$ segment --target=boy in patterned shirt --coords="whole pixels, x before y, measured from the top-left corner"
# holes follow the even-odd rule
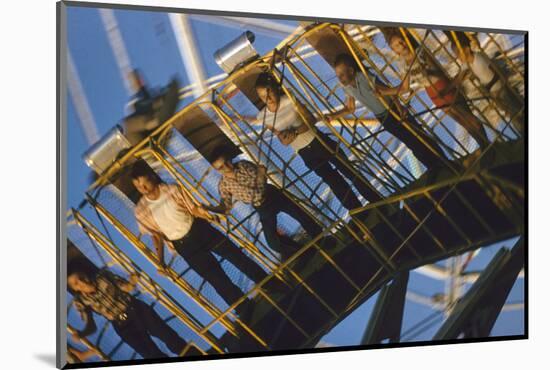
[[[221,173],[222,177],[218,185],[218,189],[222,203],[216,207],[208,207],[213,212],[228,214],[236,201],[252,205],[258,213],[263,229],[264,235],[269,246],[281,255],[283,261],[296,251],[296,246],[289,243],[282,243],[277,231],[277,215],[282,211],[297,220],[312,238],[321,233],[322,229],[307,213],[294,203],[280,190],[267,182],[266,167],[262,165],[258,166],[250,161],[242,160],[233,164],[230,157],[223,148],[218,148],[213,155],[214,159],[213,167]]]

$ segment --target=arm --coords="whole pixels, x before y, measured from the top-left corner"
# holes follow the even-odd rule
[[[84,329],[77,331],[73,336],[75,340],[79,340],[81,338],[86,337],[94,333],[97,329],[97,327],[93,315],[92,311],[89,307],[81,305],[80,306],[76,305],[77,309],[80,313],[81,316],[85,323]]]
[[[260,119],[258,117],[249,115],[246,115],[242,116],[242,119],[246,121],[251,125],[253,125],[261,123]],[[236,121],[238,121],[238,118],[236,117],[231,117]]]
[[[80,362],[84,362],[93,356],[97,355],[97,353],[95,350],[89,349],[82,351],[79,350],[69,345],[67,349],[70,354],[77,358]]]
[[[255,183],[259,185],[264,185],[267,181],[267,169],[265,165],[261,164],[256,164],[252,162],[248,161],[242,161],[241,163],[242,169],[245,169],[247,177],[255,179]]]
[[[231,208],[226,206],[226,204],[222,201],[219,205],[215,206],[209,205],[205,205],[204,208],[208,211],[215,213],[223,214],[227,214],[229,213]]]
[[[209,213],[207,208],[201,204],[202,205],[195,205],[194,209],[192,211],[195,216],[198,217],[202,218],[207,221],[211,222],[217,220],[217,216],[213,216]]]
[[[297,136],[309,130],[308,126],[302,123],[299,127],[285,130],[277,133],[277,136],[283,145],[287,146],[295,140]]]
[[[143,204],[142,200],[140,200],[134,210],[134,214],[137,222],[140,234],[145,235],[150,235],[152,239],[153,244],[160,266],[158,272],[162,274],[164,273],[164,247],[163,249],[164,242],[164,238],[162,234],[156,225],[152,221],[152,215],[149,209]]]
[[[296,138],[297,134],[294,130],[286,130],[279,132],[276,134],[281,143],[285,146],[287,146]]]
[[[356,108],[355,100],[356,99],[351,96],[347,96],[345,103],[343,108],[335,112],[326,115],[325,117],[328,121],[335,120],[354,113]]]
[[[260,165],[258,166],[257,175],[257,182],[258,184],[262,184],[266,182],[267,180],[267,169],[265,165]]]
[[[315,117],[309,113],[306,108],[302,106],[301,102],[297,102],[296,109],[298,113],[299,120],[301,121],[301,124],[297,127],[290,128],[286,130],[281,131],[277,131],[273,129],[273,127],[269,126],[269,129],[275,133],[283,145],[287,146],[295,140],[297,136],[310,130],[310,126],[301,120],[308,120],[311,126],[315,124]]]
[[[290,139],[292,135],[296,136],[296,135],[291,128],[291,130],[277,131],[273,126],[267,125],[269,126],[266,126],[279,140],[284,146],[288,146],[289,145],[291,141]]]
[[[220,204],[216,206],[208,205],[204,206],[205,209],[212,212],[222,214],[229,214],[231,210],[233,205],[232,196],[231,191],[227,190],[222,179],[218,184],[218,192],[220,196]]]
[[[124,280],[126,279],[119,278],[117,284],[121,290],[127,293],[131,293],[135,288],[138,282],[139,278],[137,274],[133,272],[130,276],[128,281]]]
[[[305,124],[303,123],[298,127],[293,130],[296,132],[297,136],[298,135],[306,132],[309,131],[309,127]]]
[[[193,198],[181,187],[175,184],[171,184],[169,187],[170,191],[180,205],[186,208],[193,216],[197,217],[202,218],[210,222],[216,218],[209,214],[207,208],[201,204],[197,204]]]
[[[159,234],[152,234],[152,239],[155,250],[161,269],[165,269],[164,254],[164,241],[161,235]]]
[[[471,72],[469,68],[465,68],[458,73],[440,93],[440,94],[445,95],[460,87],[465,79]]]
[[[393,87],[382,85],[378,83],[376,83],[376,90],[380,95],[385,96],[390,96],[399,95],[409,91],[410,87],[410,76],[408,73],[405,78],[402,81],[400,85]]]
[[[471,72],[469,68],[464,68],[452,79],[448,85],[441,93],[444,95],[455,89],[457,87],[461,85],[466,78]]]

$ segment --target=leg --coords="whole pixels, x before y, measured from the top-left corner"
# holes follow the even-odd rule
[[[131,347],[145,359],[154,358],[161,358],[166,357],[166,354],[161,351],[151,338],[141,320],[135,313],[128,312],[128,318],[125,322],[121,323],[117,321],[113,322],[113,327],[115,331],[125,343],[126,343]]]
[[[447,109],[448,114],[458,123],[471,135],[481,148],[487,147],[490,143],[483,126],[483,123],[475,116],[467,105],[467,103],[461,99],[457,99],[455,103]]]
[[[365,183],[366,179],[364,180],[354,174],[347,166],[352,166],[348,159],[342,156],[342,160],[335,157],[330,161],[345,177],[349,179],[359,192],[369,203],[377,201],[383,199],[373,187],[372,189],[369,183],[369,185]],[[346,163],[342,163],[343,160]]]
[[[242,251],[229,241],[225,243],[220,244],[212,251],[225,259],[246,275],[256,284],[265,279],[268,275],[259,265],[246,255]],[[287,291],[285,285],[281,284],[278,280],[272,279],[269,283],[263,286],[261,290],[269,290],[275,292]],[[288,252],[286,252],[286,245],[282,243],[281,244],[282,251],[281,256],[283,260],[288,256]],[[241,297],[244,293],[239,293]]]
[[[244,294],[239,287],[234,284],[227,275],[221,266],[219,262],[214,256],[211,251],[201,251],[195,254],[190,258],[186,259],[192,269],[207,281],[225,301],[229,306],[237,300]]]
[[[281,261],[284,262],[300,249],[301,245],[295,241],[291,238],[285,235],[281,235],[280,238],[282,251],[281,252]]]
[[[353,166],[346,156],[344,154],[340,154],[340,159],[335,156],[329,154],[329,162],[341,173],[352,182],[362,196],[369,202],[373,202],[383,199],[374,188],[372,188],[370,184],[365,183],[366,180],[357,177],[349,167],[353,168]],[[324,135],[324,141],[332,148],[337,148],[337,143],[328,137],[329,136]],[[326,152],[327,149],[323,147]]]
[[[258,282],[265,278],[267,274],[259,265],[246,255],[236,246],[228,240],[226,242],[218,245],[214,250],[214,252],[231,263],[254,282]]]
[[[290,207],[288,204],[293,205],[301,211],[301,210],[291,202],[283,195],[276,195],[281,193],[274,187],[268,184],[268,189],[266,195],[266,199],[262,205],[263,206],[257,208],[263,227],[264,233],[270,246],[280,254],[280,260],[284,261],[299,249],[300,245],[286,235],[279,235],[277,232],[277,216],[279,213]],[[286,210],[289,215],[294,215],[287,209]]]
[[[509,86],[504,86],[497,95],[496,99],[498,106],[505,110],[510,117],[512,123],[519,132],[521,134],[523,134],[525,121],[524,112],[524,104],[515,94]]]
[[[180,337],[175,330],[166,323],[151,306],[139,300],[136,301],[135,307],[148,332],[152,335],[163,341],[170,350],[172,352],[177,355],[181,353],[187,344],[185,340]]]
[[[199,220],[201,223],[201,229],[200,233],[201,240],[207,240],[209,250],[213,251],[230,262],[242,272],[254,281],[258,281],[264,278],[266,275],[265,271],[256,263],[239,250],[239,248],[235,245],[224,235],[204,220]]]
[[[312,239],[313,238],[322,232],[322,228],[315,222],[315,220],[300,207],[289,199],[283,192],[284,191],[278,189],[273,186],[269,186],[266,195],[267,197],[266,202],[270,202],[275,208],[276,212],[283,212],[297,220],[306,231]]]
[[[390,114],[383,123],[384,128],[408,147],[418,160],[422,162],[426,168],[431,168],[441,164],[447,159],[443,151],[434,139],[433,139],[424,132],[420,123],[408,112],[403,122],[399,122]]]
[[[306,166],[313,171],[330,187],[332,191],[342,204],[349,210],[361,207],[362,205],[342,176],[330,165],[329,160],[331,155],[318,140],[314,140],[309,146],[300,150],[299,153]]]
[[[212,253],[212,244],[217,242],[216,240],[219,233],[206,222],[202,220],[196,219],[187,237],[181,241],[175,243],[176,250],[185,260],[193,270],[214,287],[218,294],[223,298],[226,303],[231,304],[243,295],[242,291],[229,278],[221,267],[219,262]]]
[[[262,226],[264,235],[267,242],[270,247],[278,253],[282,253],[280,239],[277,233],[277,212],[273,208],[270,200],[266,199],[266,201],[260,206],[255,208],[261,221]]]

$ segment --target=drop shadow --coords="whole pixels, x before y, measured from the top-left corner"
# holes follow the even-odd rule
[[[56,355],[51,353],[46,354],[42,353],[44,354],[34,354],[34,357],[40,361],[50,366],[55,367],[56,367]]]

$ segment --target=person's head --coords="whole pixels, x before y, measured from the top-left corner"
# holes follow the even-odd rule
[[[142,161],[137,161],[134,165],[131,171],[130,177],[131,177],[133,185],[135,186],[139,193],[145,196],[151,195],[157,191],[160,182],[157,176],[155,176],[151,169]]]
[[[270,106],[276,105],[279,103],[281,94],[280,87],[278,82],[272,74],[268,72],[263,72],[259,74],[255,84],[255,88],[258,95],[262,102]]]
[[[380,29],[387,43],[395,54],[402,58],[410,56],[413,52],[410,48],[401,31],[399,28],[391,27],[385,27]],[[413,44],[415,40],[408,40]]]
[[[450,32],[446,33],[450,40],[451,48],[453,52],[457,57],[460,61],[465,63],[471,60],[472,53],[469,38],[462,32],[455,32],[454,34],[455,38]],[[462,52],[459,50],[462,49]]]
[[[391,49],[398,55],[401,56],[405,56],[409,54],[410,52],[409,48],[405,40],[402,36],[402,35],[397,34],[393,34],[390,38],[389,44]]]
[[[94,291],[95,287],[92,279],[90,275],[82,271],[74,271],[69,274],[67,278],[67,283],[70,289],[77,293],[90,293]]]
[[[137,92],[143,87],[144,83],[144,82],[138,69],[134,69],[129,72],[127,77],[130,85],[133,91]]]
[[[231,173],[235,169],[231,161],[231,157],[225,148],[219,147],[214,151],[213,156],[214,159],[212,163],[213,168],[215,169],[223,175]]]
[[[343,53],[338,55],[335,59],[334,63],[334,67],[336,75],[341,84],[347,86],[351,84],[354,80],[356,74],[358,70],[357,64],[355,60],[351,55],[346,53]]]

